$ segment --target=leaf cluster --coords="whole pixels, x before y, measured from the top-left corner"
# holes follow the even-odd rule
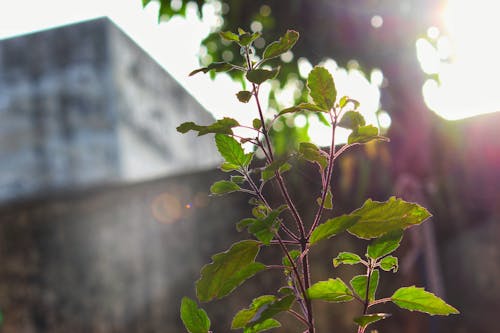
[[[262,271],[281,271],[285,284],[273,295],[261,295],[235,314],[231,328],[247,333],[264,331],[281,326],[275,315],[286,312],[301,322],[309,333],[315,333],[312,301],[343,302],[357,301],[363,305],[364,311],[352,321],[358,326],[358,332],[363,333],[368,325],[389,317],[389,313],[369,313],[373,305],[391,302],[404,309],[423,312],[433,315],[447,315],[459,312],[431,293],[415,286],[399,288],[389,297],[377,298],[377,290],[384,272],[397,272],[399,263],[393,252],[399,247],[405,229],[422,223],[432,215],[422,206],[393,197],[385,201],[366,200],[362,207],[344,215],[324,218],[324,212],[333,208],[332,176],[334,163],[347,149],[373,141],[389,141],[380,135],[376,127],[369,125],[358,111],[359,102],[347,96],[338,96],[333,76],[323,67],[314,67],[307,80],[308,101],[283,109],[271,119],[265,118],[259,99],[260,85],[278,75],[279,67],[268,67],[266,63],[290,50],[297,41],[300,34],[290,29],[278,40],[269,44],[260,57],[254,54],[252,43],[260,37],[260,33],[249,33],[239,28],[238,33],[222,32],[219,36],[228,42],[237,44],[244,56],[243,64],[219,62],[194,70],[191,75],[203,72],[240,70],[251,85],[251,89],[238,92],[236,96],[244,104],[255,98],[257,109],[257,116],[250,125],[241,125],[232,118],[224,118],[204,127],[191,122],[179,125],[178,132],[194,131],[200,135],[215,134],[215,144],[223,159],[220,169],[229,174],[229,178],[215,182],[210,189],[212,195],[223,195],[233,192],[243,192],[250,196],[251,216],[236,223],[238,231],[247,231],[254,238],[235,243],[226,251],[214,255],[211,262],[203,267],[195,288],[199,302],[206,302],[225,297],[247,280]],[[332,142],[329,151],[308,142],[301,142],[296,150],[276,157],[269,129],[275,120],[300,112],[312,112],[319,115],[330,125]],[[340,265],[363,265],[367,273],[355,276],[347,283],[338,277],[313,283],[310,278],[309,254],[318,242],[326,242],[345,232],[368,242],[364,256],[348,252],[341,252],[333,260],[334,269]],[[288,192],[285,176],[291,168],[291,158],[310,163],[318,169],[321,186],[321,196],[312,200],[317,207],[315,216],[309,223],[305,222]],[[185,298],[181,306],[181,318],[190,333],[209,333],[210,321],[205,312],[198,308],[195,301]],[[268,246],[279,246],[283,253],[281,265],[259,263],[256,259],[261,248]],[[264,194],[263,187],[272,182],[280,191],[283,201],[280,205],[271,205]],[[336,151],[335,130],[338,126],[351,131],[347,143]],[[263,160],[254,160],[254,152],[245,153],[242,143],[250,143],[265,156]],[[233,130],[239,127],[254,129],[255,137],[240,137]]]

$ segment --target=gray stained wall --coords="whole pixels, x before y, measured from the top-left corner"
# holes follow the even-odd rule
[[[109,20],[103,18],[0,41],[0,201],[54,190],[87,187],[97,184],[144,179],[152,177],[213,167],[219,159],[209,137],[200,140],[191,135],[179,135],[174,128],[183,121],[210,123],[213,119],[175,80]],[[196,159],[192,156],[204,156]]]

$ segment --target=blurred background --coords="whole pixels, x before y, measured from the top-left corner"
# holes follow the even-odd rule
[[[193,285],[203,264],[209,262],[211,254],[225,250],[237,236],[231,223],[249,215],[245,195],[222,200],[207,196],[210,183],[223,177],[216,169],[219,159],[211,138],[177,134],[175,127],[184,120],[207,124],[216,117],[229,116],[248,123],[254,118],[252,104],[240,104],[234,96],[243,83],[237,73],[188,77],[189,71],[214,61],[241,62],[239,50],[220,41],[216,32],[241,28],[264,34],[254,45],[257,52],[292,28],[302,35],[295,47],[280,58],[284,63],[280,75],[262,89],[268,97],[265,106],[269,116],[306,98],[304,81],[313,66],[321,64],[333,73],[340,96],[346,95],[361,101],[360,112],[391,139],[390,143],[368,145],[348,153],[335,168],[336,215],[357,208],[369,197],[382,201],[394,194],[427,207],[433,215],[432,221],[410,230],[398,254],[402,263],[399,277],[381,276],[389,282],[379,293],[381,298],[403,284],[424,286],[460,310],[462,315],[445,318],[435,318],[388,308],[395,316],[375,327],[381,332],[493,332],[500,307],[500,134],[499,58],[500,4],[490,0],[394,1],[319,1],[162,0],[87,2],[51,0],[39,2],[0,2],[0,290],[1,332],[183,332],[177,311],[182,295],[194,295]],[[310,140],[320,145],[328,145],[328,131],[315,116],[300,115],[275,123],[272,133],[278,150],[293,149],[298,142]],[[252,283],[245,284],[241,293],[207,306],[217,333],[227,331],[233,312],[249,303],[258,288],[272,292],[284,282],[263,274]],[[335,270],[329,264],[338,251],[358,248],[363,245],[348,237],[342,237],[315,252],[313,279],[353,275],[353,270]],[[353,332],[352,318],[360,312],[357,307],[316,304],[320,331]],[[311,214],[308,194],[319,190],[314,171],[300,164],[296,175],[288,179],[305,216]],[[339,131],[337,140],[340,144],[349,133]]]

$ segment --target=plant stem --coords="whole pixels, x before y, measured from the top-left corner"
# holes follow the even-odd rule
[[[306,291],[310,286],[309,258],[306,254],[302,259],[303,280],[302,281],[296,267],[286,247],[277,233],[276,235],[283,250],[291,262],[301,290],[306,309],[305,314],[307,318],[309,333],[315,333],[311,299],[310,301],[307,297]],[[300,234],[300,241],[302,253],[307,250],[308,237],[306,234],[303,221],[298,212],[289,194],[284,181],[279,171],[275,171],[275,176],[279,186],[281,193],[293,216]],[[258,94],[259,90],[259,86],[252,82],[253,92],[262,126],[262,130],[267,147],[270,161],[272,163],[274,159],[271,142],[265,123],[263,111],[260,102]],[[248,70],[253,70],[248,47],[246,47],[245,52]],[[265,151],[264,146],[262,146],[263,150]]]
[[[312,225],[309,231],[308,236],[309,237],[320,222],[323,211],[326,198],[329,189],[333,171],[335,151],[335,132],[337,123],[337,119],[336,115],[331,113],[330,111],[330,115],[332,122],[331,146],[330,148],[329,159],[326,174],[326,180],[323,185],[322,194],[320,204]]]

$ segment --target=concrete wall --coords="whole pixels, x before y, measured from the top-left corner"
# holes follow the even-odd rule
[[[174,129],[182,121],[213,122],[212,118],[186,91],[141,49],[106,18],[90,21],[0,41],[0,201],[52,190],[87,187],[96,184],[150,178],[155,176],[213,167],[218,157],[209,137],[194,142],[194,135],[181,136]],[[204,159],[193,159],[194,153],[204,152]]]

